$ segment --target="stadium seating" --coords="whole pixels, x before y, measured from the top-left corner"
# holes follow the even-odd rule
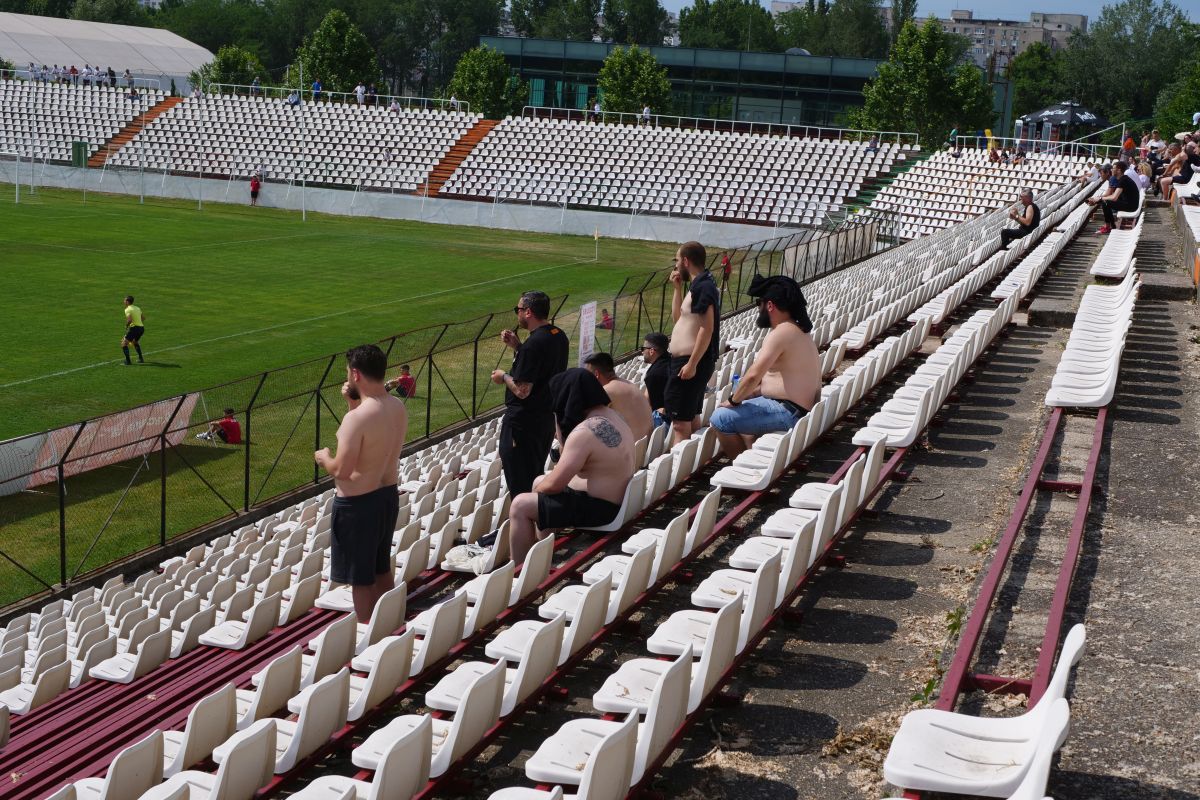
[[[863,143],[664,128],[602,125],[562,120],[508,118],[492,130],[459,166],[441,191],[442,195],[578,206],[595,209],[657,214],[704,216],[714,220],[819,225],[827,213],[838,210],[868,180],[888,172],[904,151],[893,144],[882,145],[877,153],[867,153]]]
[[[474,114],[421,110],[390,111],[385,107],[319,102],[294,107],[281,100],[222,95],[188,99],[161,115],[123,147],[108,163],[115,167],[145,167],[149,169],[247,179],[261,166],[265,179],[383,190],[414,191],[451,147],[480,117]]]
[[[903,239],[917,238],[973,218],[983,213],[1015,204],[1020,189],[1028,187],[1035,190],[1035,201],[1041,206],[1042,200],[1040,194],[1078,175],[1083,170],[1084,158],[1058,154],[1034,154],[1019,165],[990,164],[985,150],[964,150],[957,159],[948,151],[941,151],[896,178],[873,198],[865,214],[870,218],[871,210],[886,211],[891,225],[898,225],[897,234]]]
[[[55,83],[9,80],[0,80],[0,152],[20,152],[23,157],[60,162],[70,162],[72,141],[87,141],[90,156],[140,114],[162,101],[163,93],[159,90],[148,89],[135,100],[131,99],[127,90],[94,86],[75,86]]]

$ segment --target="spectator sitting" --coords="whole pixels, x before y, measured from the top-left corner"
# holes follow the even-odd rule
[[[385,390],[390,391],[395,390],[398,395],[403,398],[410,398],[415,396],[415,390],[416,382],[415,378],[411,373],[410,365],[404,364],[400,366],[400,375],[394,379],[385,383]]]
[[[664,409],[665,403],[664,394],[669,375],[669,338],[658,331],[646,334],[642,348],[642,358],[649,365],[644,374],[645,394],[652,410],[652,423],[656,428],[666,422]]]
[[[634,470],[634,436],[626,422],[609,404],[609,397],[594,376],[585,369],[572,368],[553,376],[550,385],[562,452],[554,468],[534,481],[533,490],[513,498],[510,509],[511,559],[520,565],[535,542],[557,529],[578,526],[595,527],[609,524],[616,518]]]
[[[715,410],[710,421],[717,434],[726,455],[733,458],[748,448],[755,437],[772,432],[789,430],[819,400],[821,387],[820,359],[816,345],[809,334],[813,327],[806,311],[806,302],[796,281],[786,276],[763,277],[756,274],[747,293],[757,300],[759,311],[757,326],[770,329],[750,367],[740,379],[728,401]]]
[[[951,158],[960,159],[962,156],[962,151],[961,147],[957,146],[950,152]]]
[[[635,441],[649,435],[653,428],[651,409],[644,393],[632,383],[619,377],[616,373],[613,359],[610,354],[601,352],[593,354],[585,360],[585,366],[599,382],[610,398],[610,406],[626,421],[634,436]]]
[[[140,97],[137,91],[136,87],[130,87],[129,97],[131,101],[137,101]]]
[[[388,110],[392,113],[399,114],[401,110],[400,104],[399,104],[397,99],[393,98],[389,106]]]
[[[224,417],[218,421],[210,422],[207,431],[196,435],[196,438],[209,441],[217,440],[229,444],[242,444],[242,439],[240,423],[234,417],[234,408],[225,408],[223,411]]]
[[[608,309],[602,309],[601,318],[598,324],[598,328],[605,330],[613,330],[614,326],[614,319],[610,314]]]
[[[1162,150],[1166,145],[1165,143],[1161,138],[1159,130],[1156,129],[1151,131],[1150,136],[1146,144],[1147,156],[1152,153]]]
[[[1200,156],[1197,152],[1196,145],[1190,141],[1177,151],[1178,145],[1174,143],[1167,153],[1175,153],[1165,168],[1159,185],[1163,197],[1168,199],[1171,185],[1181,185],[1189,183],[1192,179],[1196,169],[1200,167]]]
[[[1151,165],[1148,161],[1143,161],[1137,168],[1137,175],[1135,180],[1141,190],[1146,191],[1150,189],[1153,181],[1153,173]]]
[[[1025,163],[1027,155],[1023,149],[1018,147],[1012,159],[1012,165],[1019,165]]]
[[[298,91],[293,89],[289,94],[286,100],[286,104],[292,107],[296,107],[300,105],[300,96]]]
[[[1033,201],[1033,193],[1031,188],[1023,188],[1020,194],[1020,206],[1009,210],[1008,218],[1017,222],[1017,228],[1005,228],[1001,230],[1001,249],[1007,250],[1009,243],[1014,240],[1025,237],[1035,230],[1040,221],[1040,209]]]
[[[1001,156],[998,148],[993,147],[989,153],[989,163],[997,164],[1001,162]]]
[[[451,111],[456,112],[459,110],[459,102],[456,97],[453,93],[449,101],[449,106]]]
[[[1092,162],[1088,162],[1078,179],[1082,186],[1099,179],[1099,172],[1094,163]]]
[[[865,152],[873,154],[877,153],[879,149],[879,138],[877,134],[872,134],[865,149]]]
[[[1137,208],[1139,201],[1139,192],[1136,183],[1126,175],[1124,162],[1117,162],[1115,170],[1109,163],[1100,166],[1102,177],[1109,182],[1109,188],[1101,198],[1088,198],[1086,202],[1090,205],[1101,204],[1106,224],[1098,230],[1097,235],[1106,235],[1116,226],[1115,213],[1123,211],[1132,211]],[[1115,177],[1116,183],[1112,183]]]

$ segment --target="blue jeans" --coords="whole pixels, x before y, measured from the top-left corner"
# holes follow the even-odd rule
[[[746,400],[739,404],[731,407],[719,407],[713,412],[709,423],[720,433],[759,436],[767,433],[788,431],[805,413],[802,408],[797,412],[780,402],[770,398],[760,396]]]

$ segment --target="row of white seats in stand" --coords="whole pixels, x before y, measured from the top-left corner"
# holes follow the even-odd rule
[[[1071,333],[1057,368],[1045,401],[1047,406],[1099,408],[1111,402],[1117,384],[1120,364],[1140,285],[1136,272],[1131,267],[1121,283],[1114,286],[1089,286],[1085,291],[1071,329]]]
[[[1113,279],[1124,279],[1136,262],[1134,254],[1141,235],[1144,217],[1140,217],[1134,227],[1128,230],[1114,229],[1105,238],[1104,244],[1089,272],[1094,276]]]
[[[909,790],[1026,800],[1044,800],[1053,755],[1065,742],[1069,733],[1070,707],[1065,695],[1071,671],[1083,655],[1086,639],[1085,627],[1079,623],[1071,628],[1063,643],[1054,673],[1039,700],[1031,709],[1016,717],[990,718],[933,709],[920,709],[907,713],[894,737],[882,770],[889,783]]]
[[[1070,237],[1060,231],[1051,231],[1032,249],[1024,250],[1028,245],[1027,240],[1034,240],[1038,233],[1033,233],[1014,242],[1009,248],[1016,247],[1018,252],[1025,251],[1024,256],[1016,268],[1009,272],[991,293],[991,298],[999,300],[1012,296],[1022,299],[1029,293],[1042,277],[1046,270],[1070,241]],[[1039,231],[1043,231],[1049,226],[1041,225]]]
[[[923,363],[854,437],[854,444],[866,446],[874,443],[880,435],[885,436],[889,447],[898,448],[912,445],[971,365],[1010,321],[1017,305],[1018,297],[1013,293],[994,310],[980,310],[962,325],[932,354]]]

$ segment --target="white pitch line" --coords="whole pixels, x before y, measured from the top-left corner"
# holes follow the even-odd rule
[[[505,276],[472,284],[370,304],[364,306],[241,332],[156,350],[152,354],[166,353],[240,337],[247,336],[350,314],[403,302],[429,298],[469,288],[503,282],[513,279],[541,273],[546,271],[595,262],[595,256],[585,259],[579,259],[565,264],[557,265]],[[114,359],[11,382],[0,385],[0,389],[4,389],[100,367],[122,363],[121,359]]]

